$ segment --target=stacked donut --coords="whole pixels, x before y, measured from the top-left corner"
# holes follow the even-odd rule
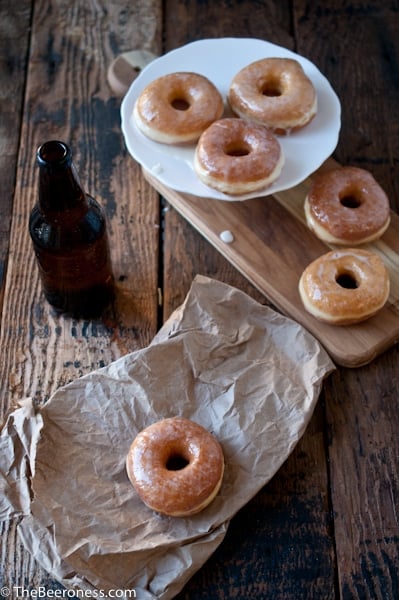
[[[284,165],[284,156],[277,135],[286,134],[303,127],[313,119],[317,110],[317,96],[313,85],[296,59],[278,58],[265,58],[249,64],[239,71],[234,77],[229,88],[227,100],[234,117],[225,116],[223,97],[213,83],[203,75],[191,72],[176,72],[158,78],[145,87],[136,101],[133,113],[135,123],[142,133],[151,139],[161,143],[170,144],[195,143],[194,171],[203,183],[223,193],[235,196],[266,189],[279,177]]]
[[[299,282],[299,293],[305,309],[316,318],[327,323],[338,325],[354,324],[365,320],[378,313],[385,304],[389,296],[390,284],[387,268],[381,258],[375,252],[358,246],[380,239],[390,224],[390,210],[389,201],[385,193],[370,173],[363,169],[347,166],[318,174],[314,178],[304,202],[304,210],[307,224],[319,239],[337,248],[314,260],[304,271]]]

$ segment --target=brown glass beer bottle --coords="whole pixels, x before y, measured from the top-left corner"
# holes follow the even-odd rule
[[[83,190],[73,163],[70,148],[63,142],[54,140],[43,143],[37,151],[37,162],[39,166],[39,188],[38,201],[31,213],[29,221],[29,230],[38,264],[42,285],[46,299],[58,313],[63,313],[78,318],[98,318],[114,297],[114,281],[112,273],[105,217],[102,209],[95,199]]]

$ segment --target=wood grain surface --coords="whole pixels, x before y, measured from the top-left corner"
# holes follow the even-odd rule
[[[359,324],[343,327],[339,327],[320,322],[308,313],[304,308],[298,292],[298,283],[304,268],[317,258],[334,248],[317,240],[306,224],[303,205],[312,177],[287,191],[280,192],[274,196],[262,197],[248,201],[225,202],[207,198],[202,198],[179,192],[164,185],[154,175],[144,171],[145,178],[225,257],[258,289],[280,310],[306,327],[321,343],[336,363],[343,366],[356,367],[366,364],[399,340],[399,218],[393,211],[389,229],[381,239],[364,247],[380,256],[388,270],[390,281],[390,295],[384,308],[373,318]],[[227,229],[233,236],[233,243],[225,243],[220,234]],[[324,164],[319,170],[328,170],[328,165]],[[334,162],[330,168],[336,167]]]
[[[107,69],[118,54],[141,47],[158,55],[194,40],[210,37],[252,36],[288,47],[312,60],[330,81],[342,102],[342,128],[334,160],[369,169],[388,193],[393,211],[399,212],[399,130],[396,117],[399,104],[399,10],[397,2],[327,0],[322,3],[281,0],[200,0],[138,0],[129,3],[121,0],[15,0],[11,3],[0,0],[0,174],[3,182],[0,198],[0,349],[0,413],[2,419],[17,401],[29,395],[40,405],[59,386],[130,351],[146,346],[162,323],[184,299],[195,275],[200,273],[234,285],[264,304],[270,301],[145,180],[140,168],[126,152],[120,128],[120,102],[107,85]],[[356,368],[339,367],[326,381],[316,410],[303,438],[273,480],[233,519],[223,544],[178,595],[178,600],[222,599],[325,600],[394,600],[399,597],[399,528],[397,507],[399,503],[399,350],[396,344],[366,365]],[[83,184],[107,209],[117,284],[117,304],[101,322],[84,322],[55,317],[44,301],[28,237],[27,220],[37,192],[37,175],[34,160],[37,145],[55,136],[70,142]],[[25,553],[17,533],[17,522],[0,523],[0,586],[58,589],[58,585]],[[283,216],[286,233],[299,226],[296,218]],[[288,211],[277,202],[272,209],[284,216]],[[283,256],[290,261],[290,247],[283,246]],[[397,244],[396,229],[388,243]]]

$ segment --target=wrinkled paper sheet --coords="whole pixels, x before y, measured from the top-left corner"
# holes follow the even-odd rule
[[[0,519],[20,518],[18,530],[25,546],[46,570],[66,587],[90,590],[133,589],[140,600],[173,598],[223,540],[230,520],[272,477],[287,458],[304,432],[313,412],[325,376],[334,369],[333,363],[317,341],[299,324],[258,303],[239,290],[203,276],[197,276],[182,306],[174,312],[148,347],[130,354],[59,389],[41,409],[35,411],[28,398],[8,418],[0,438]],[[198,422],[215,435],[222,445],[226,464],[223,484],[217,497],[202,513],[188,518],[172,518],[158,515],[140,501],[126,475],[125,458],[134,437],[141,430],[158,419],[180,415]]]

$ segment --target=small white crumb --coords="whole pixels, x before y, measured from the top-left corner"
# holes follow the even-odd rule
[[[234,237],[231,231],[227,230],[223,230],[219,235],[220,239],[224,242],[228,244],[232,243],[234,241]]]
[[[158,164],[153,165],[152,169],[151,169],[154,174],[159,174],[163,172],[163,168],[161,164],[160,163],[156,163]]]

